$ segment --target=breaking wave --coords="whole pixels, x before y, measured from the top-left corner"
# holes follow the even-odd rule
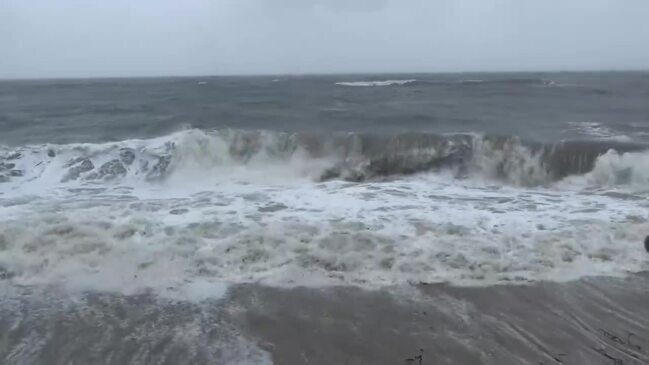
[[[537,78],[510,78],[508,79],[464,79],[459,81],[460,84],[471,85],[515,85],[532,86],[536,85],[541,86],[560,86],[560,84],[555,81]]]
[[[367,81],[345,82],[339,82],[335,84],[341,86],[361,87],[365,87],[388,86],[392,86],[396,85],[401,86],[417,82],[417,80],[413,79],[406,80],[396,80],[374,81]]]
[[[488,86],[498,85],[503,86],[529,86],[556,87],[567,86],[552,80],[537,78],[509,78],[507,79],[467,79],[447,80],[443,79],[427,80],[414,79],[394,80],[351,81],[341,82],[337,82],[336,85],[354,87],[400,86],[413,86],[417,85],[422,86],[459,85],[472,86],[479,86],[483,85]]]
[[[209,132],[193,129],[150,140],[130,140],[114,143],[27,146],[0,149],[0,183],[18,183],[46,180],[50,183],[62,184],[78,182],[101,183],[126,179],[152,183],[199,172],[203,177],[211,176],[230,177],[243,173],[251,176],[257,174],[261,179],[280,178],[306,178],[317,181],[336,180],[358,181],[377,180],[426,172],[443,172],[462,179],[477,177],[517,186],[546,186],[570,177],[580,176],[592,184],[649,186],[649,153],[644,145],[611,141],[568,141],[552,144],[527,143],[515,137],[466,134],[449,135],[410,133],[391,135],[353,134],[284,133],[263,131],[224,130]]]
[[[553,144],[528,143],[515,137],[462,134],[449,135],[412,133],[390,135],[294,133],[233,130],[206,131],[189,129],[158,138],[99,144],[37,145],[0,149],[0,281],[25,286],[60,286],[75,291],[101,291],[134,294],[147,290],[172,299],[200,300],[222,296],[228,283],[256,282],[272,285],[355,285],[373,287],[436,282],[476,285],[544,280],[563,281],[590,275],[621,275],[646,269],[640,244],[649,226],[645,203],[649,184],[649,154],[642,145],[604,141],[570,141]]]

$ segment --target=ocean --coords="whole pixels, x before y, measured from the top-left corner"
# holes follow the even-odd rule
[[[0,362],[10,364],[180,364],[330,364],[427,363],[471,364],[608,363],[617,360],[647,364],[642,335],[649,342],[648,317],[649,281],[643,273],[649,268],[643,242],[649,230],[649,72],[551,73],[276,76],[0,81]]]

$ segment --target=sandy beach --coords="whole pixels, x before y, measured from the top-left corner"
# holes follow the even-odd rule
[[[379,291],[369,291],[351,287],[282,289],[255,285],[233,286],[222,300],[194,304],[170,301],[165,303],[148,295],[124,297],[108,295],[87,295],[76,299],[42,300],[22,295],[19,303],[6,299],[0,312],[0,357],[2,363],[41,364],[212,364],[219,363],[336,364],[647,364],[649,360],[649,274],[638,274],[625,279],[603,278],[588,278],[569,283],[543,283],[527,286],[496,286],[480,288],[454,287],[442,284],[417,286]]]

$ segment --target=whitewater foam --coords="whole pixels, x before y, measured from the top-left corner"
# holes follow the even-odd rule
[[[593,187],[605,187],[610,188],[618,186],[626,186],[639,191],[649,191],[649,152],[636,152],[620,153],[614,150],[609,150],[608,152],[600,156],[596,161],[592,170],[585,175],[575,176],[566,179],[562,182],[562,186],[568,183]]]
[[[341,86],[362,87],[366,87],[389,86],[395,86],[393,85],[401,86],[416,82],[416,79],[410,79],[406,80],[395,80],[373,81],[365,81],[343,82],[338,82],[335,84]]]
[[[594,274],[618,275],[643,268],[640,243],[646,224],[646,208],[602,196],[589,196],[541,191],[486,189],[435,180],[429,176],[402,182],[345,185],[339,182],[286,187],[268,185],[231,183],[185,198],[153,198],[94,196],[76,200],[56,199],[3,208],[3,216],[8,217],[0,226],[3,248],[0,252],[0,264],[15,283],[22,285],[61,285],[74,290],[101,290],[132,294],[145,289],[165,295],[212,292],[222,296],[222,283],[259,282],[275,285],[327,285],[350,284],[371,287],[417,282],[449,281],[458,284],[481,285],[509,281],[567,280]],[[630,223],[627,216],[641,217]]]
[[[594,122],[571,122],[567,123],[572,127],[572,130],[588,137],[593,137],[606,140],[611,140],[623,142],[628,142],[633,140],[633,138],[627,135],[618,133],[600,123]]]
[[[449,282],[460,285],[483,285],[544,280],[563,281],[590,275],[619,275],[647,269],[640,243],[648,230],[649,153],[637,149],[623,152],[580,145],[528,146],[512,138],[493,138],[467,135],[370,137],[356,135],[322,136],[233,131],[208,132],[189,130],[150,140],[130,140],[117,143],[33,146],[3,149],[4,171],[23,171],[0,185],[0,278],[22,286],[53,286],[81,292],[91,290],[132,294],[151,291],[159,296],[198,301],[223,295],[229,283],[256,282],[271,285],[356,285],[372,288],[423,282]],[[573,174],[558,178],[548,165],[571,166]]]

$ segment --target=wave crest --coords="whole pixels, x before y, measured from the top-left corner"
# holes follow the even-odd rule
[[[104,144],[80,144],[49,146],[27,146],[15,149],[3,148],[0,152],[0,182],[22,182],[43,179],[60,183],[80,182],[102,182],[127,179],[150,182],[183,176],[233,176],[239,173],[257,174],[259,178],[268,179],[272,176],[284,178],[307,178],[319,181],[335,179],[362,181],[423,172],[450,172],[457,178],[480,177],[515,185],[528,186],[545,185],[573,176],[587,176],[587,183],[601,185],[649,185],[649,154],[645,146],[611,141],[570,141],[553,144],[526,143],[515,137],[465,134],[446,135],[417,133],[382,135],[347,133],[329,134],[307,133],[284,133],[263,131],[224,130],[209,132],[193,129],[150,140],[133,140]]]

